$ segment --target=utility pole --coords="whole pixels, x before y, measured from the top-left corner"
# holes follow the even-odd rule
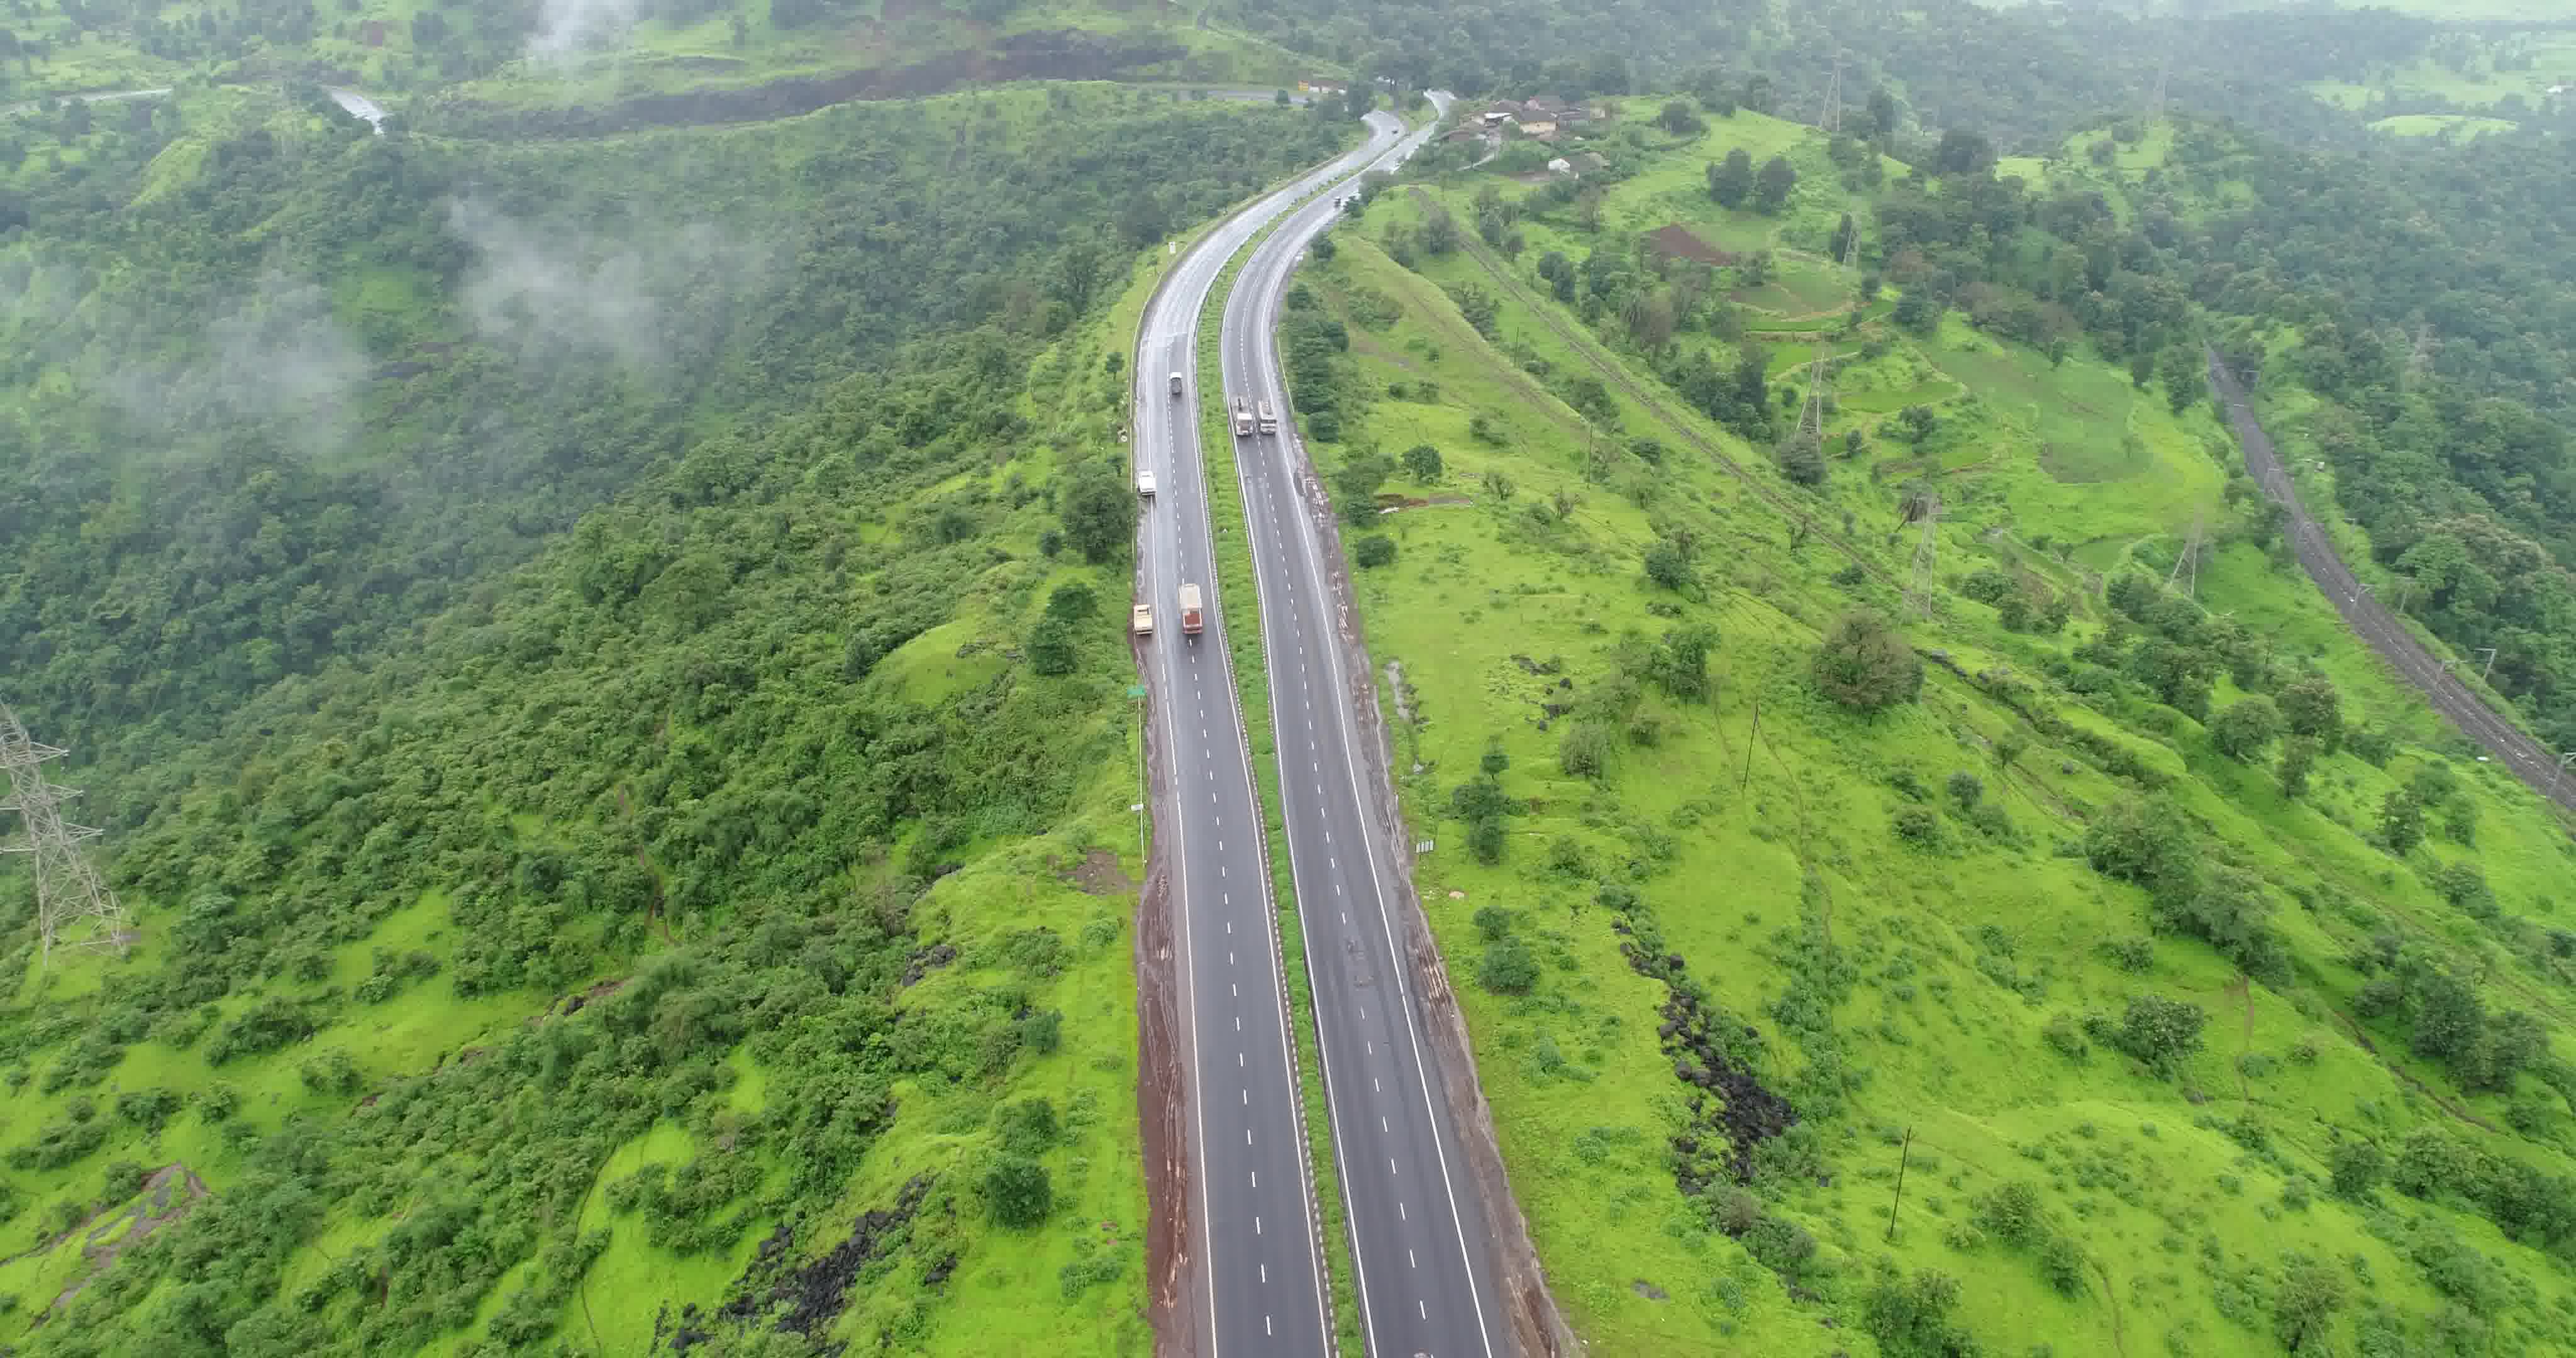
[[[1891,1205],[1889,1223],[1885,1238],[1892,1242],[1896,1231],[1898,1210],[1901,1205],[1902,1186],[1910,1160],[1910,1146],[1914,1130],[1909,1125],[1905,1131],[1901,1150],[1899,1175],[1896,1180]]]
[[[123,948],[130,940],[130,919],[76,846],[102,831],[68,823],[60,817],[59,803],[78,793],[73,789],[47,782],[40,771],[44,762],[64,756],[67,750],[34,743],[12,710],[0,704],[0,769],[5,769],[11,791],[0,810],[18,810],[25,824],[25,836],[0,845],[0,850],[33,855],[41,956],[47,960],[54,945]]]

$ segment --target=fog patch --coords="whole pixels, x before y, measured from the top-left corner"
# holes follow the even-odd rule
[[[188,357],[174,361],[113,364],[101,385],[118,410],[144,428],[172,438],[204,434],[217,425],[254,421],[291,450],[319,459],[346,449],[356,430],[356,394],[372,368],[361,342],[334,318],[328,294],[316,284],[271,273],[250,294],[227,303],[178,351]]]
[[[691,357],[720,334],[733,305],[766,268],[762,252],[712,224],[631,224],[622,232],[591,231],[517,217],[477,198],[452,201],[449,228],[475,250],[476,259],[460,291],[460,303],[473,328],[486,339],[509,343],[527,359],[606,357],[628,364],[651,365]]]
[[[637,19],[641,0],[542,0],[536,28],[526,50],[530,61],[544,65],[563,65],[586,51],[614,45]]]

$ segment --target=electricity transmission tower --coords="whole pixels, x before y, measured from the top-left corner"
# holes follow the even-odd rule
[[[2162,117],[2167,99],[2167,89],[2170,66],[2170,42],[2160,56],[2147,111],[2150,123]]]
[[[0,845],[0,851],[32,854],[42,955],[47,958],[55,945],[91,947],[125,946],[129,920],[124,910],[81,853],[77,844],[102,833],[97,829],[69,824],[62,819],[58,805],[77,790],[49,783],[41,774],[40,764],[67,754],[66,750],[33,742],[12,710],[0,704],[0,769],[5,769],[12,792],[0,809],[19,811],[25,823],[25,836]]]
[[[2428,321],[2419,323],[2405,370],[2405,378],[2410,384],[2420,380],[2429,365],[2434,351],[2433,333]]]
[[[1927,616],[1931,613],[1936,584],[1937,526],[1943,508],[1937,492],[1925,490],[1908,507],[1908,511],[1920,519],[1922,531],[1911,565],[1908,595],[1918,613]]]
[[[2183,551],[2176,561],[2168,579],[2167,587],[2170,591],[2177,579],[2183,580],[2186,598],[2196,598],[2197,559],[2205,536],[2206,515],[2196,516]]]
[[[1839,134],[1841,109],[1841,81],[1842,57],[1838,52],[1834,59],[1822,116],[1819,125],[1829,138]]]

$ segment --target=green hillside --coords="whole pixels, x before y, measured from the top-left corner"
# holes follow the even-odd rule
[[[1148,1352],[1131,917],[1145,853],[1124,615],[1133,509],[1117,441],[1133,327],[1172,231],[1343,145],[1356,125],[1331,115],[1058,85],[579,145],[377,136],[237,90],[186,97],[173,124],[81,134],[88,173],[29,172],[26,224],[0,244],[9,358],[0,376],[0,509],[14,552],[0,576],[0,699],[73,757],[57,765],[141,934],[131,952],[38,951],[29,877],[12,861],[0,887],[0,1344],[26,1354],[700,1352]]]
[[[2189,371],[2139,380],[2063,328],[2045,350],[2010,342],[2011,307],[1841,322],[1865,281],[1823,261],[1844,212],[1887,221],[1865,173],[1834,164],[1816,133],[1743,113],[1679,135],[1633,120],[1589,131],[1605,171],[1520,185],[1481,171],[1382,189],[1304,278],[1286,323],[1301,412],[1329,411],[1319,454],[1342,511],[1414,836],[1437,843],[1416,873],[1470,1020],[1516,1185],[1558,1295],[1596,1349],[1626,1353],[2540,1353],[2568,1345],[2572,1071],[2554,1048],[2570,1017],[2566,829],[2376,667],[2287,558]],[[1777,213],[1720,208],[1701,173],[1737,146],[1799,172]],[[1836,362],[1821,462],[1803,486],[1793,430],[1818,312]],[[1707,269],[1641,252],[1636,233],[1667,228],[1768,261]]]

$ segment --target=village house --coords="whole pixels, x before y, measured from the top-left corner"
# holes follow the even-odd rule
[[[1522,135],[1538,140],[1552,140],[1559,127],[1552,121],[1524,121],[1519,124],[1519,129]]]

